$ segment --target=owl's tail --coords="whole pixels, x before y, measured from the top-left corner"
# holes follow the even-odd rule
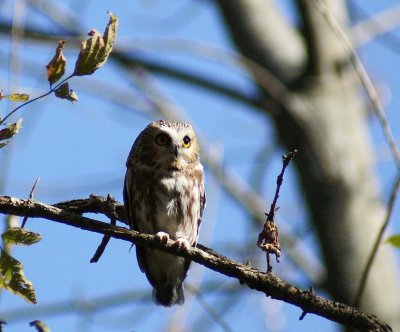
[[[183,288],[182,284],[178,286],[170,284],[167,284],[162,286],[158,288],[154,288],[153,291],[153,296],[154,300],[157,304],[169,307],[169,306],[176,305],[181,305],[183,304],[185,299],[184,296]]]

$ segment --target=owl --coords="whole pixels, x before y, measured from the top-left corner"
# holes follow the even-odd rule
[[[196,245],[198,238],[201,220],[206,201],[204,185],[204,170],[199,158],[199,148],[196,136],[190,124],[178,122],[169,122],[160,120],[151,123],[141,132],[135,141],[126,162],[127,169],[124,187],[124,202],[130,227],[134,230],[141,232],[155,235],[157,240],[165,243],[170,239],[175,240],[175,245],[184,248]],[[165,306],[170,306],[184,303],[183,283],[192,261],[157,250],[136,246],[136,254],[139,267],[153,287],[153,297],[156,303]]]

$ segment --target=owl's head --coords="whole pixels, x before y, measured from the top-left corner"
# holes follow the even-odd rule
[[[151,123],[142,131],[136,140],[127,161],[127,166],[138,164],[142,164],[155,169],[159,169],[182,170],[196,166],[199,161],[199,146],[195,134],[191,125],[186,123],[178,122],[169,122],[162,120]]]

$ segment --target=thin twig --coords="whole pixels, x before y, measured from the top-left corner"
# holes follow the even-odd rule
[[[358,14],[361,13],[364,19],[360,22],[355,24],[352,28],[352,35],[356,36],[355,46],[357,48],[361,47],[374,40],[384,42],[386,41],[392,51],[394,51],[398,54],[400,40],[394,32],[394,30],[398,28],[400,23],[400,5],[394,5],[376,14],[370,16],[364,9],[354,1],[351,1],[351,5]]]
[[[275,213],[277,209],[276,205],[279,197],[280,189],[282,185],[285,171],[290,162],[298,152],[296,149],[286,155],[282,155],[282,161],[283,165],[280,173],[277,178],[276,189],[273,201],[270,208],[270,210],[267,214],[266,212],[267,218],[264,224],[263,230],[259,233],[257,242],[257,246],[266,252],[267,268],[268,273],[272,273],[272,266],[270,258],[270,254],[274,254],[278,263],[279,261],[281,247],[279,243],[279,234],[277,225],[275,223]]]
[[[39,181],[40,181],[40,177],[38,177],[35,181],[30,192],[28,201],[32,200],[34,196],[34,192]],[[28,219],[28,216],[25,216],[22,223],[21,228],[25,228],[24,227]]]
[[[88,299],[83,296],[79,292],[74,294],[71,298],[51,302],[32,307],[20,307],[2,311],[1,316],[6,318],[9,324],[24,321],[38,317],[44,318],[47,317],[52,317],[60,315],[70,315],[72,311],[81,314],[90,314],[97,313],[101,311],[109,310],[117,306],[134,304],[141,306],[142,304],[151,302],[151,292],[148,290],[124,290],[110,294],[97,296]]]
[[[389,199],[384,222],[381,227],[376,238],[362,275],[355,299],[354,304],[355,307],[359,307],[364,290],[366,285],[367,279],[371,269],[372,264],[376,256],[383,237],[385,231],[390,220],[394,207],[395,203],[400,187],[400,171],[397,175],[396,180],[391,191],[390,197]]]
[[[280,174],[279,174],[277,178],[276,189],[274,197],[273,202],[271,205],[269,213],[267,213],[267,220],[272,221],[274,221],[276,209],[277,211],[276,205],[279,197],[280,189],[283,183],[283,179],[285,171],[288,166],[293,158],[295,157],[298,152],[297,148],[287,154],[282,156],[282,169]]]
[[[195,298],[203,309],[214,321],[218,326],[220,326],[223,331],[230,332],[234,330],[230,327],[230,326],[214,308],[206,301],[205,300],[203,296],[199,291],[198,289],[194,288],[189,285],[186,285],[185,288],[186,289],[190,292],[196,296]]]
[[[0,125],[4,123],[8,118],[20,109],[25,106],[33,102],[43,98],[49,95],[58,89],[61,85],[74,76],[74,74],[71,74],[71,75],[64,79],[59,83],[53,87],[47,92],[24,103],[20,105],[11,111],[2,119],[0,119]]]
[[[104,235],[102,240],[95,253],[92,258],[91,257],[90,263],[97,263],[100,258],[104,252],[107,245],[108,244],[111,237],[108,235]],[[107,207],[111,215],[115,215],[111,219],[110,225],[116,225],[116,222],[117,218],[115,217],[116,211],[115,202],[116,202],[114,198],[111,194],[108,194],[107,199]]]
[[[336,34],[338,38],[348,50],[350,59],[358,75],[360,80],[364,87],[371,101],[373,107],[383,130],[384,136],[389,147],[393,157],[396,162],[398,168],[400,168],[400,153],[397,146],[381,103],[377,92],[366,70],[357,54],[357,53],[344,31],[340,25],[324,3],[318,0],[313,0],[313,3],[318,10]]]
[[[108,235],[104,235],[101,242],[92,258],[90,259],[90,263],[97,263],[100,258],[104,252],[107,245],[108,244],[111,237]],[[110,225],[116,225],[116,219],[111,219]]]

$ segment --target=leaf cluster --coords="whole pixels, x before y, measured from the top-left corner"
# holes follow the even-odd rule
[[[118,18],[109,11],[110,18],[103,35],[93,29],[87,34],[91,37],[81,43],[81,49],[76,61],[73,73],[59,82],[66,72],[67,60],[63,53],[65,45],[65,41],[59,41],[53,57],[46,66],[47,79],[50,85],[50,90],[40,96],[30,100],[30,95],[21,93],[15,93],[7,95],[3,95],[0,90],[0,100],[5,99],[15,102],[23,102],[23,104],[14,109],[3,118],[0,118],[0,126],[5,124],[5,128],[0,130],[0,149],[9,143],[11,138],[17,133],[21,125],[22,117],[15,123],[6,125],[5,120],[21,108],[30,103],[46,96],[52,93],[58,98],[67,100],[73,103],[78,101],[78,96],[69,86],[68,80],[75,76],[81,76],[90,75],[105,64],[113,48],[115,42],[118,26]],[[52,87],[57,81],[59,83]]]

